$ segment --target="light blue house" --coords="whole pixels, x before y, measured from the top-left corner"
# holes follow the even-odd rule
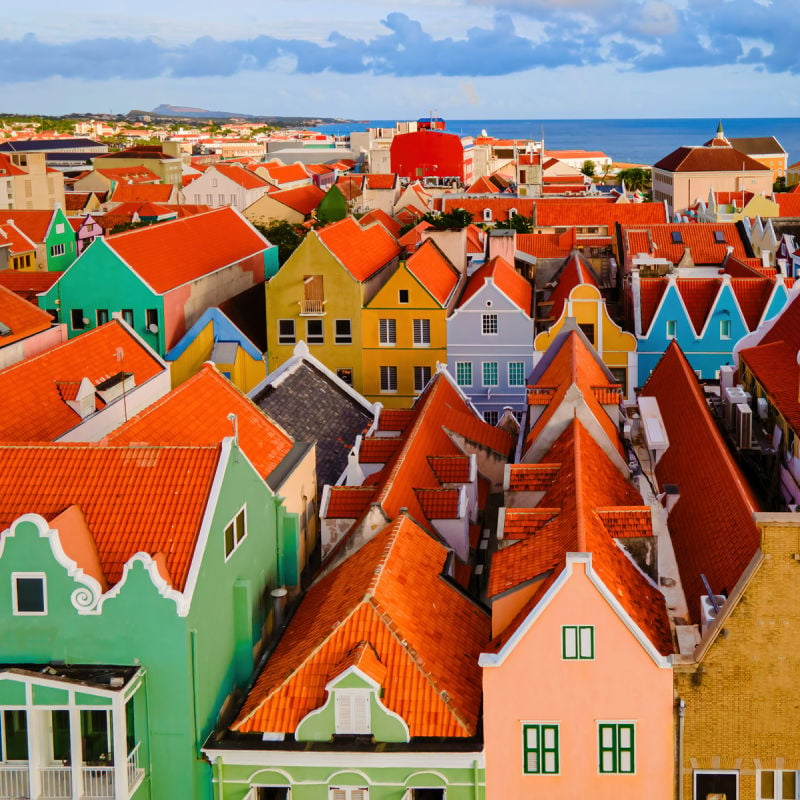
[[[787,291],[782,275],[773,281],[765,277],[735,277],[725,274],[714,277],[682,278],[671,275],[653,278],[642,278],[634,270],[628,298],[629,310],[638,343],[638,380],[644,382],[672,340],[677,341],[692,367],[703,381],[718,379],[721,366],[733,364],[733,347],[741,338],[757,328],[760,323],[774,317],[787,301]]]
[[[458,385],[489,424],[496,424],[506,407],[510,407],[519,420],[526,406],[526,380],[533,367],[533,345],[532,286],[502,257],[493,257],[470,277],[459,302],[447,321],[447,349],[448,369]]]

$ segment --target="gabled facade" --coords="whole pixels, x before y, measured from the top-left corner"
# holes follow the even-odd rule
[[[362,309],[363,347],[363,394],[370,400],[379,401],[386,407],[407,408],[416,396],[422,392],[436,370],[437,364],[447,359],[447,318],[462,283],[462,276],[433,241],[429,239],[405,261],[401,261],[391,276]]]
[[[95,241],[39,301],[41,307],[58,309],[60,321],[67,323],[70,338],[102,324],[113,316],[120,316],[160,355],[171,349],[207,308],[264,281],[265,274],[277,260],[277,247],[272,246],[236,210],[225,208],[127,232]]]
[[[53,209],[59,206],[63,207],[65,199],[64,176],[60,170],[47,167],[46,154],[41,152],[8,152],[0,154],[0,209],[26,210],[39,209]]]
[[[310,217],[325,196],[325,192],[315,185],[309,185],[296,188],[276,191],[264,194],[244,209],[244,214],[252,223],[266,225],[272,220],[281,220],[300,225]]]
[[[51,210],[44,211],[34,210],[26,210],[0,211],[0,223],[7,223],[13,221],[14,226],[36,245],[36,256],[35,260],[37,269],[45,269],[49,271],[63,271],[72,264],[77,255],[75,234],[61,206]]]
[[[317,231],[311,231],[267,284],[267,332],[269,367],[272,371],[290,356],[297,341],[305,341],[313,355],[357,390],[363,392],[363,346],[362,309],[394,272],[401,250],[395,239],[382,226],[373,226],[364,231],[351,216]]]
[[[187,200],[197,204],[204,204],[214,208],[230,206],[243,210],[249,207],[268,191],[270,184],[259,175],[237,164],[217,164],[211,166],[186,189]]]
[[[0,284],[0,370],[31,357],[60,344],[65,340],[66,332],[63,326],[54,324],[50,315]]]
[[[505,408],[509,407],[521,417],[525,406],[525,384],[533,365],[533,292],[530,283],[515,271],[509,262],[496,256],[472,274],[456,307],[447,322],[448,351],[447,356],[448,369],[458,385],[487,422],[497,423]]]

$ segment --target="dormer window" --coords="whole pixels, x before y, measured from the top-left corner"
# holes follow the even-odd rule
[[[483,221],[486,222],[491,222],[492,220],[492,213],[491,209],[487,208],[486,207],[483,211]]]
[[[682,233],[679,231],[671,231],[671,240],[673,244],[683,244]]]
[[[370,720],[370,698],[371,690],[341,689],[335,692],[335,734],[367,734],[371,733]]]

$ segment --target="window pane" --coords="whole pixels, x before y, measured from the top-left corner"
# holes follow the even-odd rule
[[[494,386],[498,384],[498,366],[497,362],[485,362],[483,365],[483,384],[486,386]]]
[[[16,577],[16,586],[17,611],[21,613],[45,613],[45,583],[43,577]]]
[[[577,650],[577,631],[575,626],[565,626],[562,628],[563,648],[563,658],[568,659],[576,659],[578,655]]]
[[[6,710],[3,715],[5,738],[5,756],[8,761],[21,760],[28,760],[27,715],[25,711],[17,710]]]
[[[51,712],[52,730],[52,743],[53,759],[69,765],[71,755],[70,748],[70,734],[69,711],[65,710],[55,710]]]
[[[761,771],[760,775],[761,785],[761,789],[760,796],[761,800],[775,800],[775,775],[774,771]]]
[[[472,362],[456,362],[456,381],[459,386],[470,386],[472,383]]]
[[[278,321],[278,338],[279,344],[295,344],[295,323],[293,319],[282,319]]]
[[[245,512],[244,509],[237,515],[235,522],[235,543],[238,545],[245,536]]]
[[[226,557],[230,555],[234,548],[234,526],[232,522],[225,528],[224,537],[225,551]]]
[[[509,385],[514,386],[521,386],[525,385],[525,367],[524,362],[510,362],[508,366],[509,374]]]
[[[593,627],[589,626],[580,626],[580,657],[586,659],[590,659],[594,657]]]
[[[781,776],[782,780],[782,798],[785,800],[794,800],[796,797],[796,772],[790,771],[784,771]]]

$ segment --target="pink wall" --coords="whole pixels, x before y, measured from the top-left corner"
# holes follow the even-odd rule
[[[500,666],[484,668],[484,729],[486,757],[486,800],[539,797],[555,800],[641,798],[671,800],[673,793],[673,670],[659,667],[588,578],[583,563],[575,563],[572,574]],[[523,773],[522,722],[556,722],[560,724],[560,775],[527,775]],[[635,774],[600,774],[598,768],[598,721],[635,722]],[[562,661],[562,628],[564,624],[595,626],[595,660]]]

